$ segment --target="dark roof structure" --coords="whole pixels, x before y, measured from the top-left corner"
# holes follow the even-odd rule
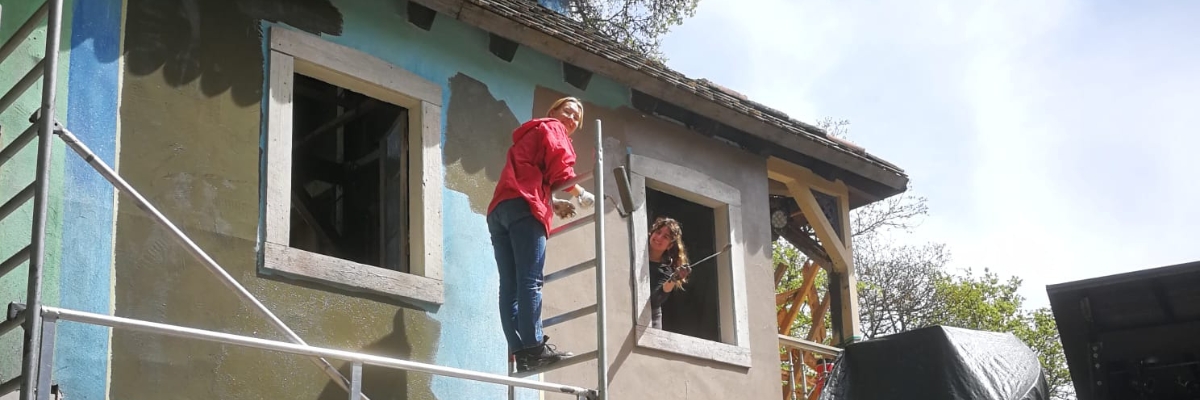
[[[1047,290],[1076,392],[1079,400],[1124,399],[1150,398],[1157,399],[1200,399],[1200,261],[1194,262],[1047,286]]]
[[[902,192],[907,188],[908,178],[900,168],[866,152],[863,148],[828,135],[822,129],[795,119],[780,111],[751,100],[741,94],[703,79],[691,79],[587,28],[579,22],[529,0],[414,0],[428,7],[517,43],[559,58],[573,66],[606,76],[633,89],[633,104],[641,111],[658,114],[678,121],[701,133],[731,140],[752,151],[775,156],[809,168],[828,179],[841,179],[861,192],[851,194],[867,197],[869,202]]]

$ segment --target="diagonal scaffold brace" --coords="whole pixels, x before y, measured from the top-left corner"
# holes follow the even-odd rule
[[[240,299],[264,315],[277,330],[285,335],[290,342],[307,347],[307,343],[283,322],[192,240],[148,201],[135,189],[94,153],[72,133],[56,121],[53,121],[53,133],[61,138],[66,144],[118,190],[133,199],[136,205],[151,216],[154,220],[168,229],[173,237],[180,242],[183,246],[227,287],[233,291]],[[327,374],[337,384],[349,393],[352,392],[352,382],[343,375],[324,358],[314,356],[309,359]],[[31,122],[40,120],[40,110],[31,116]],[[369,400],[365,394],[360,394],[362,400]]]

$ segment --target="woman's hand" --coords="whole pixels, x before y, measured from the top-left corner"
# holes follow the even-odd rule
[[[680,281],[686,280],[689,275],[690,275],[691,269],[690,265],[685,264],[676,270],[676,274]]]
[[[581,185],[576,185],[567,191],[569,193],[576,197],[580,204],[584,209],[591,209],[594,205],[595,200],[594,195],[586,191]]]
[[[575,206],[568,200],[553,198],[552,203],[554,213],[560,218],[565,219],[576,216]]]

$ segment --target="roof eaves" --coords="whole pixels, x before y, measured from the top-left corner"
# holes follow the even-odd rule
[[[863,148],[829,137],[824,130],[790,117],[785,113],[749,99],[745,95],[703,79],[692,79],[659,63],[635,52],[625,46],[604,37],[568,17],[528,0],[418,0],[424,4],[462,20],[466,17],[463,13],[468,3],[524,27],[543,34],[669,85],[675,89],[686,92],[719,106],[733,111],[790,134],[816,143],[874,166],[898,178],[906,185],[908,176],[899,167],[867,152]],[[564,61],[575,62],[567,57]]]

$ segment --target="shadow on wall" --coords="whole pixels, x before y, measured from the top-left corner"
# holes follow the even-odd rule
[[[373,400],[399,400],[403,399],[426,400],[436,399],[431,390],[431,378],[430,374],[369,365],[363,365],[363,375],[362,392]],[[418,361],[428,363],[432,362],[432,354],[414,354],[414,348],[409,337],[407,326],[421,327],[438,330],[438,322],[429,318],[421,311],[402,309],[395,314],[392,332],[381,339],[362,348],[357,352],[386,357]],[[322,391],[318,399],[323,400],[335,400],[347,398],[347,392],[330,380]],[[339,370],[347,379],[352,377],[351,364],[347,362]],[[436,348],[436,343],[422,343],[418,340],[417,348]],[[406,323],[407,318],[421,318],[425,322],[410,321]],[[429,335],[418,334],[417,337],[429,337]]]
[[[242,106],[256,104],[261,100],[263,63],[260,20],[283,23],[310,33],[340,35],[343,21],[339,10],[327,0],[128,0],[124,49],[126,71],[136,76],[146,76],[161,70],[167,84],[173,87],[188,85],[199,79],[201,90],[205,96],[216,97],[230,89],[235,104]]]
[[[447,114],[445,153],[446,180],[450,189],[467,194],[472,211],[484,215],[505,162],[506,151],[512,143],[512,133],[520,124],[506,103],[495,98],[484,83],[459,72],[449,80],[451,93]]]

